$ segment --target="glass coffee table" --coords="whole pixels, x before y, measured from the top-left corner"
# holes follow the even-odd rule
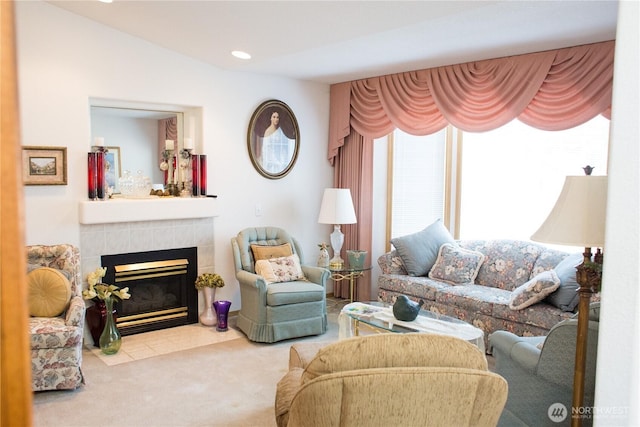
[[[425,310],[420,310],[418,317],[413,322],[400,321],[393,317],[392,304],[381,302],[354,302],[344,306],[339,316],[339,335],[341,339],[360,335],[361,328],[364,327],[375,332],[406,333],[429,333],[453,336],[466,340],[474,344],[484,352],[484,332],[468,323],[459,319]]]

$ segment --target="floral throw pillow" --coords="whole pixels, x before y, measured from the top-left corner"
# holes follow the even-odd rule
[[[521,310],[529,306],[541,301],[547,296],[557,290],[560,286],[561,282],[554,270],[549,270],[539,274],[513,291],[509,306],[512,310]]]
[[[451,284],[473,283],[483,262],[485,257],[482,253],[462,248],[454,244],[446,243],[440,246],[437,258],[428,275],[429,278],[442,281]]]
[[[268,284],[273,283],[286,282],[305,279],[305,277],[302,271],[299,258],[297,254],[293,254],[293,255],[256,261],[255,268],[257,274],[263,277]]]

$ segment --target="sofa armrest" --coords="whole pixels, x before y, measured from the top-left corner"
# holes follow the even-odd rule
[[[86,310],[86,306],[84,301],[82,297],[78,296],[73,296],[70,301],[69,306],[66,312],[65,319],[65,325],[70,326],[79,327],[84,325],[85,314]]]
[[[302,265],[301,267],[304,274],[307,279],[312,282],[320,285],[326,288],[326,283],[329,278],[330,273],[327,269],[319,267]]]
[[[494,354],[498,357],[508,357],[512,363],[532,373],[536,371],[541,351],[536,345],[544,341],[544,337],[520,337],[510,332],[504,331],[497,331],[490,335],[490,344],[494,350]]]
[[[403,264],[401,259],[395,250],[385,253],[379,257],[377,261],[380,268],[381,268],[382,274],[389,274],[406,275],[408,274]]]

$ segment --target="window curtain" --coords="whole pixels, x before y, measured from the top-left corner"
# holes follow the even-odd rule
[[[336,167],[334,169],[334,183],[337,188],[350,188],[358,223],[354,224],[344,224],[341,228],[345,236],[343,249],[363,249],[368,251],[367,264],[375,262],[371,259],[372,225],[372,199],[373,163],[373,147],[372,140],[362,136],[353,131],[349,136],[349,144],[344,145],[337,155]],[[370,286],[364,284],[370,283],[370,272],[366,272],[362,279],[358,279],[354,285],[354,300],[370,300]],[[350,298],[350,286],[348,280],[334,282],[334,295],[343,298]],[[345,254],[341,254],[342,258],[346,258]]]
[[[174,140],[174,146],[177,150],[178,145],[177,141],[178,137],[177,121],[177,117],[170,118],[158,120],[158,146],[159,158],[162,159],[162,152],[166,149],[165,140]]]
[[[356,175],[357,168],[368,173],[361,163],[372,164],[372,149],[366,149],[374,138],[385,136],[397,128],[414,135],[426,135],[437,132],[450,123],[467,132],[481,132],[497,128],[516,118],[529,125],[544,130],[562,130],[577,126],[600,114],[610,118],[614,54],[614,40],[567,48],[400,73],[332,85],[330,92],[330,112],[328,160],[335,167],[334,186],[342,188],[351,188],[353,198],[360,201],[355,210],[360,222],[361,215],[371,215],[371,176]],[[364,230],[358,222],[357,230],[345,226],[345,241],[347,246],[371,251],[371,229]],[[366,146],[360,150],[363,159],[346,154],[352,144]]]

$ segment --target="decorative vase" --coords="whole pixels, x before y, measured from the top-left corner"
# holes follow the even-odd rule
[[[222,300],[224,301],[214,301],[213,305],[214,305],[217,316],[217,326],[216,331],[228,331],[227,319],[228,321],[228,313],[231,305],[231,301]]]
[[[109,298],[105,300],[106,312],[106,323],[103,331],[99,339],[100,348],[103,353],[109,355],[116,354],[120,349],[122,341],[121,335],[116,325],[113,314],[113,298]]]
[[[206,286],[202,289],[204,298],[204,309],[199,318],[202,325],[209,326],[215,326],[217,323],[216,315],[213,310],[213,303],[215,295],[216,288],[208,287]]]
[[[367,251],[363,250],[347,250],[347,252],[349,263],[349,267],[355,269],[363,269],[366,259]]]
[[[107,311],[105,301],[95,298],[94,304],[90,306],[86,310],[86,315],[87,325],[94,342],[94,347],[99,347],[99,339],[106,325]],[[112,310],[114,321],[117,321],[117,315],[116,310]]]

